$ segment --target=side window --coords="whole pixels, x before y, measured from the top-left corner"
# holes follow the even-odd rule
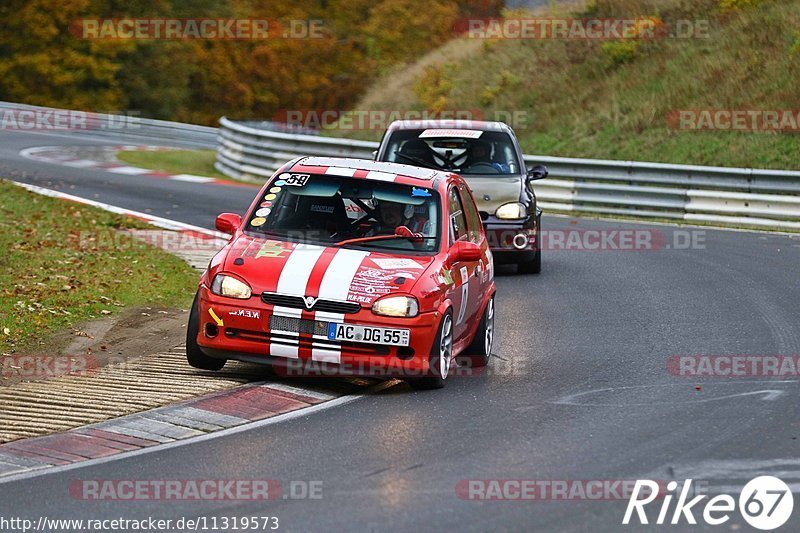
[[[469,240],[475,243],[481,243],[481,233],[482,221],[470,191],[462,184],[460,188],[463,206],[466,216],[468,226]]]
[[[503,146],[504,158],[508,162],[510,169],[510,173],[514,174],[519,172],[519,168],[517,156],[513,148],[513,144],[508,143]]]
[[[451,242],[467,238],[468,230],[466,218],[458,192],[455,187],[451,187],[448,194],[448,208],[450,219],[450,230]]]

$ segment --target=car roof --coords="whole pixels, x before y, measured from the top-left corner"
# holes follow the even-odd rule
[[[513,132],[509,126],[503,122],[495,121],[457,120],[449,120],[397,120],[391,123],[388,128],[389,131],[404,130],[433,129],[458,129],[488,131],[500,131],[509,133]]]
[[[438,177],[448,177],[450,173],[422,167],[418,167],[399,163],[379,162],[363,159],[309,156],[297,160],[288,171],[293,172],[302,172],[314,174],[328,174],[372,180],[418,185],[423,182],[430,187]]]

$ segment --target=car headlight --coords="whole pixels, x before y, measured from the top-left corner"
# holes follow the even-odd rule
[[[512,203],[508,203],[501,206],[496,210],[495,216],[500,219],[518,219],[526,217],[526,207],[522,204],[518,202],[514,202]]]
[[[250,286],[236,278],[222,274],[217,274],[214,279],[211,286],[211,292],[217,295],[240,299],[250,299],[252,292]]]
[[[413,317],[418,315],[419,307],[416,298],[409,296],[390,296],[378,300],[373,304],[372,309],[373,313],[384,316],[401,317]]]

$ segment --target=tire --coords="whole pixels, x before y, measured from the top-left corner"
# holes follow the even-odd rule
[[[199,332],[199,323],[198,296],[196,293],[191,309],[187,327],[186,346],[186,354],[189,365],[195,368],[204,370],[217,371],[222,369],[226,363],[226,359],[218,359],[209,357],[203,353],[197,342],[197,336]]]
[[[532,260],[518,263],[518,274],[539,274],[541,271],[541,263],[542,259],[541,256],[542,252],[541,247],[541,216],[537,217],[536,236],[536,244],[537,250]]]
[[[465,352],[471,368],[477,368],[484,367],[488,364],[491,354],[494,338],[494,324],[495,320],[494,295],[487,304],[483,314],[474,338],[472,342]]]
[[[431,348],[430,365],[429,376],[407,380],[414,389],[421,390],[439,389],[445,386],[447,377],[449,373],[449,367],[452,360],[453,334],[453,328],[454,326],[451,313],[447,312],[443,315],[437,334]]]
[[[539,274],[541,271],[541,250],[538,250],[531,261],[522,262],[518,263],[518,274]]]

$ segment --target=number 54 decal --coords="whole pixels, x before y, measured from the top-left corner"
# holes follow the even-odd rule
[[[285,184],[291,186],[304,186],[310,178],[310,174],[292,174],[285,178],[284,177]]]

